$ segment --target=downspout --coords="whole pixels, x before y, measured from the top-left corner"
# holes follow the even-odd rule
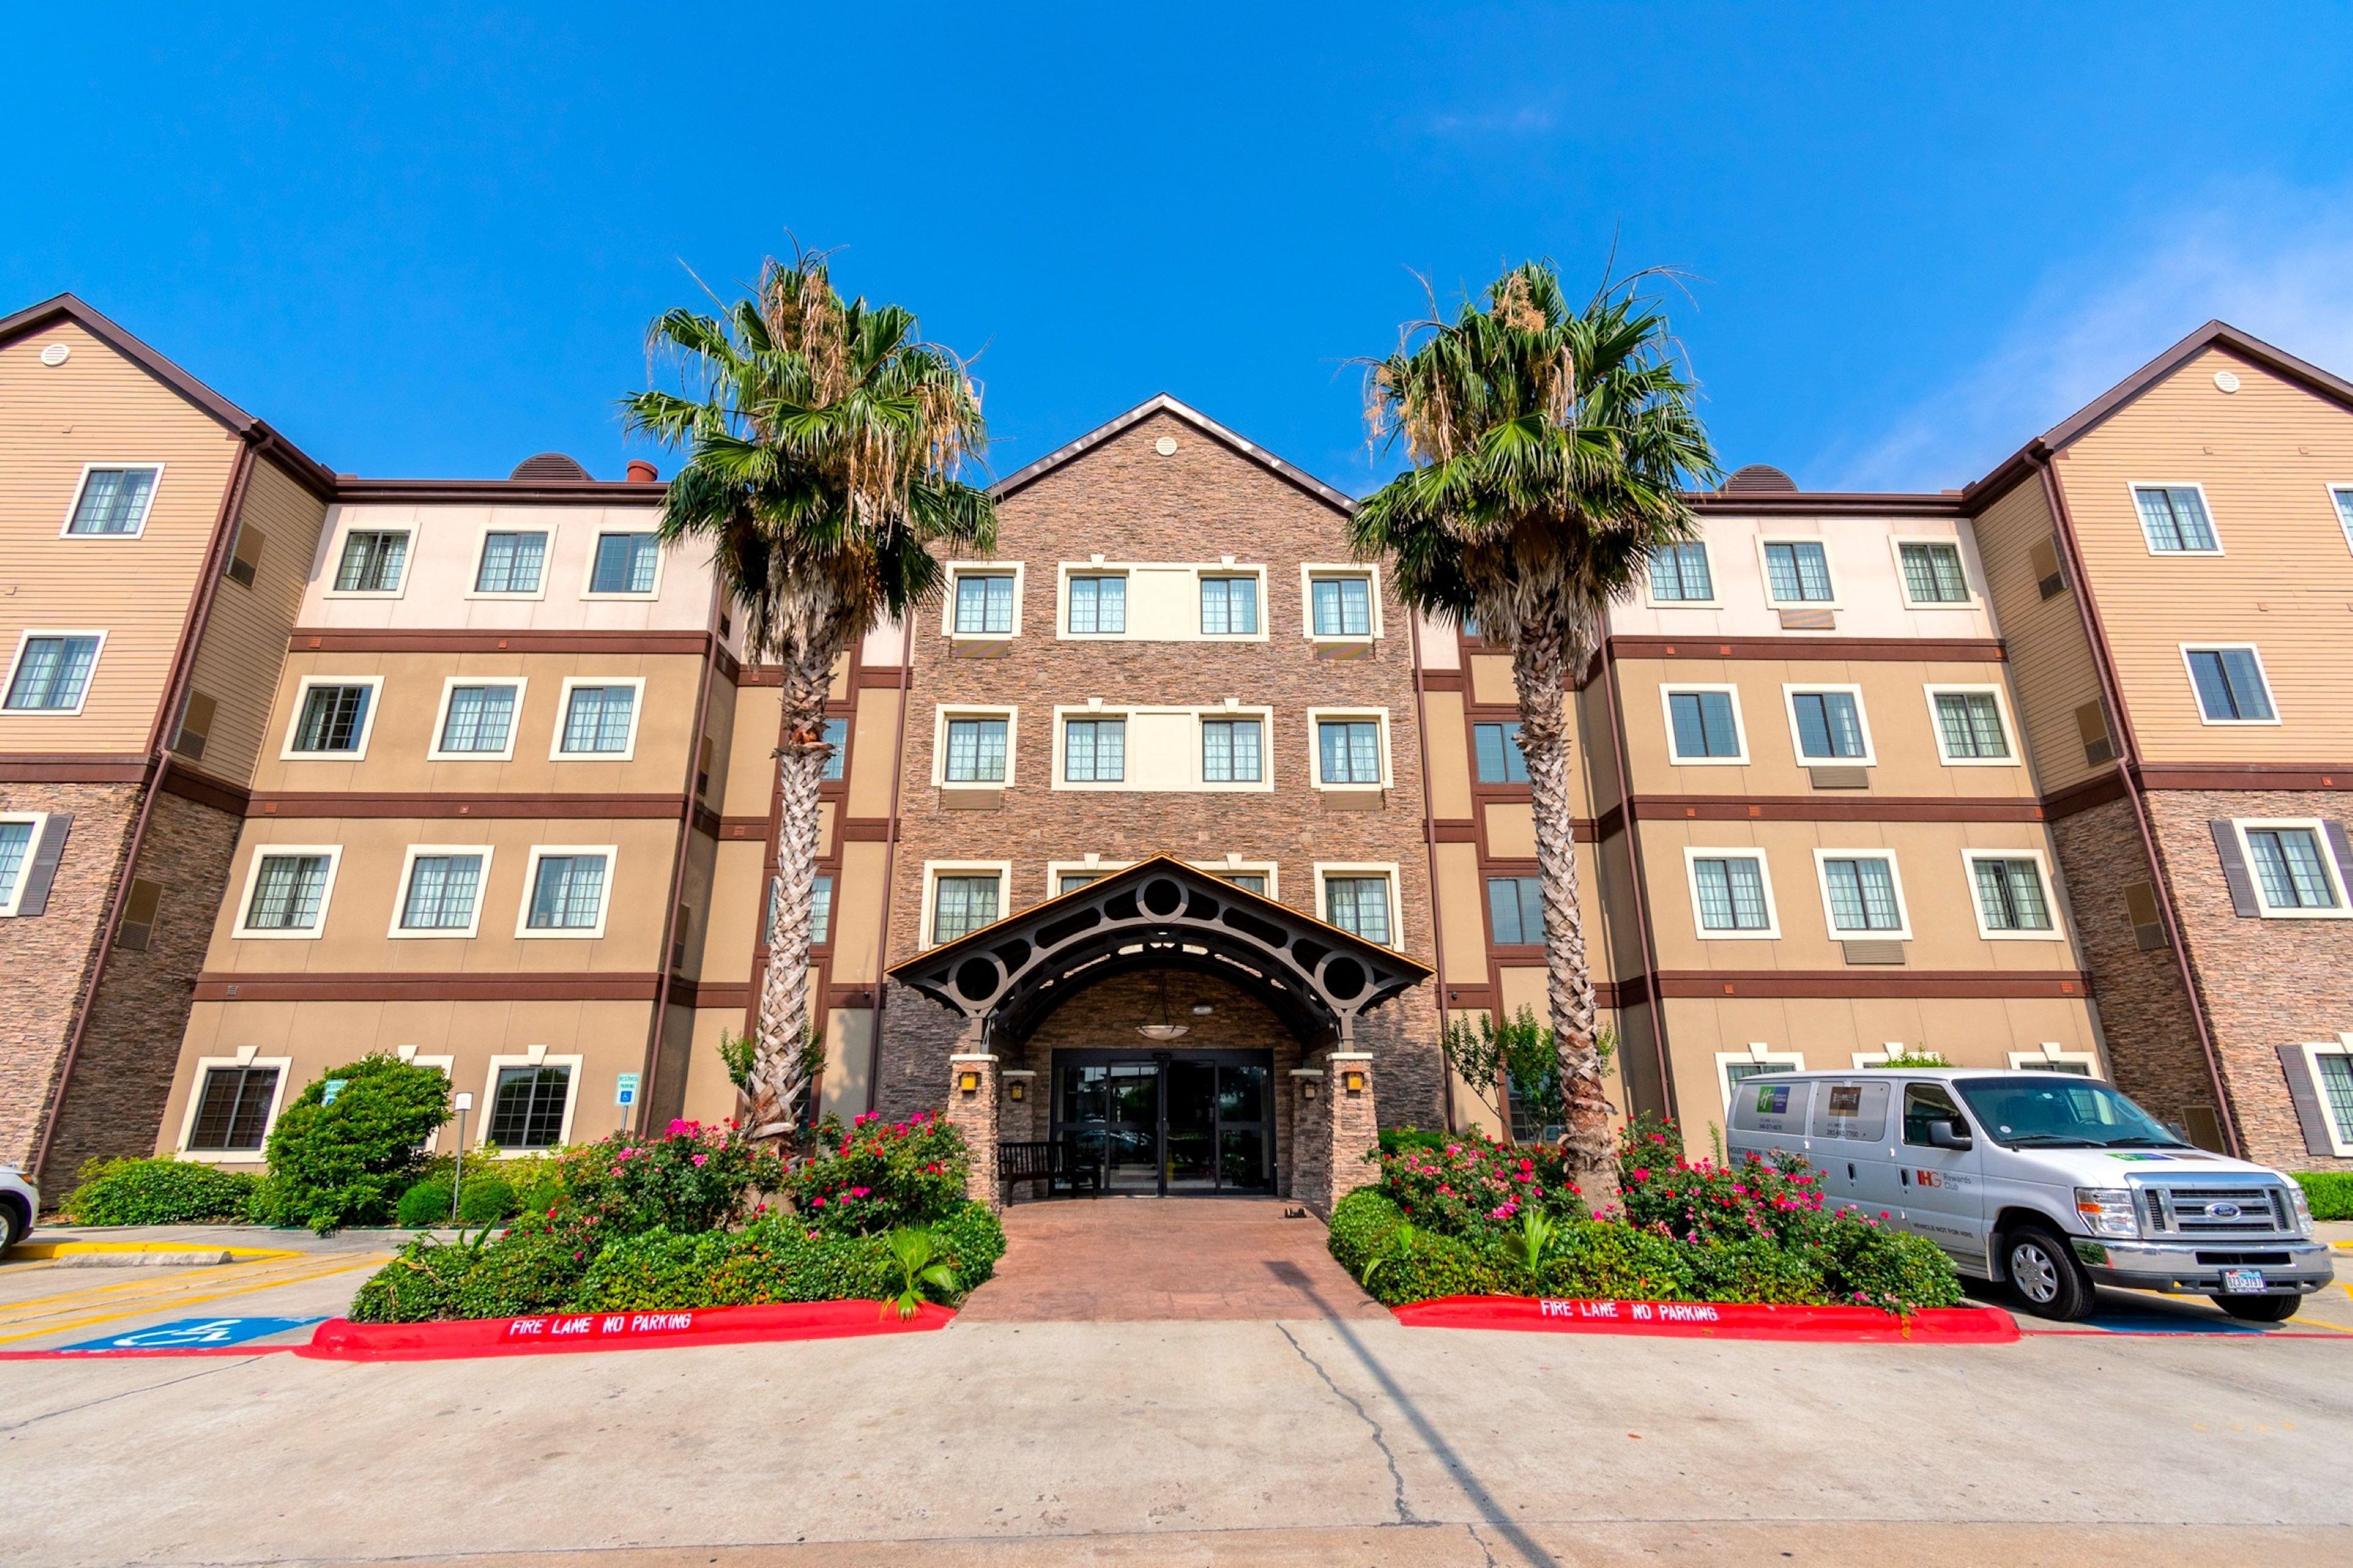
[[[1431,897],[1432,935],[1437,1001],[1441,1043],[1450,1026],[1446,990],[1445,953],[1437,861],[1433,786],[1431,780],[1424,675],[1419,634],[1419,613],[1407,609],[1416,705],[1417,731],[1423,794],[1423,832]],[[1443,1116],[1449,1132],[1458,1131],[1452,1084],[1454,1075],[1451,1063],[1445,1062],[1441,1046],[1441,1079]],[[1504,1133],[1510,1133],[1507,1115]]]
[[[2063,549],[2084,632],[2091,649],[2104,700],[2123,749],[2118,770],[2155,885],[2169,889],[2141,784],[2141,760],[2137,738],[2125,705],[2112,652],[2091,594],[2089,580],[2064,494],[2051,467],[2052,453],[2039,443],[2032,456]],[[2169,893],[2157,900],[2215,1095],[2227,1153],[2241,1155],[2242,1144],[2209,1023]]]
[[[1606,626],[1599,653],[1612,720],[1613,768],[1620,793],[1621,828],[1628,839],[1636,931],[1642,951],[1654,1045],[1666,1117],[1671,1121],[1678,1121],[1678,1107],[1673,1078],[1670,1068],[1658,959],[1647,916],[1648,885],[1626,758],[1624,716],[1614,660]],[[1598,816],[1595,838],[1597,878],[1604,873]]]
[[[193,662],[206,626],[255,459],[255,438],[248,433],[240,441],[204,562],[203,571],[173,663],[171,676],[150,735],[142,774],[141,805],[123,860],[108,901],[89,985],[78,1003],[67,1047],[44,1111],[40,1139],[32,1163],[35,1180],[42,1179],[76,1061],[94,1010],[157,795],[162,792],[170,728],[193,675]]]
[[[868,1112],[878,1107],[882,1058],[884,1009],[887,1004],[888,938],[892,907],[896,845],[899,834],[902,784],[904,774],[904,743],[911,697],[912,658],[916,620],[912,605],[901,621],[902,649],[898,688],[899,696],[892,762],[892,777],[886,836],[875,955],[874,1015],[870,1047]],[[1008,908],[1011,889],[1007,889]]]
[[[639,1121],[649,1115],[658,1078],[659,1051],[671,985],[670,952],[676,939],[676,922],[691,842],[697,795],[695,788],[712,685],[723,650],[715,624],[726,593],[723,587],[715,597],[706,629],[711,640],[701,678],[682,790],[683,805],[670,893],[657,959],[658,987],[641,1076]]]

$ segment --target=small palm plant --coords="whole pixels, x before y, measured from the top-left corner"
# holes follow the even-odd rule
[[[1560,1237],[1560,1226],[1541,1209],[1532,1206],[1522,1211],[1520,1233],[1507,1245],[1514,1262],[1522,1266],[1532,1278],[1540,1281],[1544,1264],[1553,1256]]]
[[[894,1309],[902,1320],[913,1317],[927,1299],[926,1286],[944,1296],[956,1292],[958,1279],[947,1263],[937,1260],[937,1241],[933,1232],[925,1227],[902,1227],[889,1232],[884,1239],[901,1273],[902,1289],[896,1296],[883,1305],[882,1315],[889,1316]]]
[[[1391,1263],[1409,1263],[1416,1254],[1421,1238],[1420,1232],[1409,1222],[1401,1222],[1391,1234],[1388,1252],[1368,1263],[1364,1271],[1363,1282],[1368,1289],[1377,1275]]]

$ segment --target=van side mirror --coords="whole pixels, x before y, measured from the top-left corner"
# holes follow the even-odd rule
[[[1943,1119],[1930,1122],[1928,1127],[1929,1140],[1932,1146],[1945,1150],[1964,1151],[1973,1148],[1973,1138],[1954,1120]]]

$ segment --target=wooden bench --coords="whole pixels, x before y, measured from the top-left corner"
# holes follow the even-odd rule
[[[1100,1166],[1079,1160],[1074,1139],[1059,1141],[1002,1142],[997,1145],[998,1180],[1008,1184],[1022,1181],[1043,1182],[1047,1196],[1052,1195],[1057,1182],[1063,1184],[1074,1194],[1082,1188],[1099,1196],[1102,1189]]]

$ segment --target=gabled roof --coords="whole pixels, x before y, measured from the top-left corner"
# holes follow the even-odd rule
[[[1353,499],[1246,439],[1168,394],[1158,395],[1000,479],[990,491],[999,500],[1015,493],[1055,469],[1156,414],[1167,414],[1194,426],[1205,435],[1291,484],[1343,512],[1352,512],[1356,505]]]
[[[235,434],[278,458],[308,486],[326,499],[332,499],[335,476],[262,420],[251,416],[152,347],[69,292],[0,319],[0,347],[62,321],[69,321],[144,370],[147,374]]]

